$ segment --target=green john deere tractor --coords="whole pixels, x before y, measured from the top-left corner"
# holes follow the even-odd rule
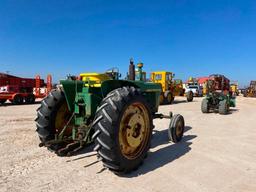
[[[212,110],[213,111],[217,110],[220,114],[225,115],[229,113],[230,107],[235,107],[235,97],[232,96],[232,93],[230,93],[230,89],[229,80],[223,75],[211,75],[209,79],[206,83],[207,91],[206,97],[202,100],[201,107],[202,114],[203,113],[208,113]]]
[[[60,80],[61,86],[57,89],[50,92],[48,96],[41,102],[41,106],[38,108],[36,121],[37,131],[41,142],[39,146],[44,146],[62,156],[68,156],[72,155],[87,145],[94,142],[95,146],[93,150],[97,151],[98,157],[103,163],[105,167],[116,173],[125,173],[136,169],[142,162],[149,150],[153,126],[153,118],[167,118],[171,120],[168,131],[168,138],[175,143],[180,141],[183,135],[185,122],[183,117],[179,114],[173,116],[171,112],[167,115],[157,113],[159,105],[159,99],[162,89],[160,84],[152,83],[143,81],[143,73],[139,75],[140,79],[135,81],[135,73],[133,61],[131,59],[129,69],[129,80],[119,80],[119,75],[118,71],[109,71],[104,74],[89,73],[81,74],[80,77],[70,77],[66,80]],[[139,72],[142,72],[143,63],[138,63]]]

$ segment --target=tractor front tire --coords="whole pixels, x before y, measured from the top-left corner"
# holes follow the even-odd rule
[[[153,120],[148,103],[135,87],[123,87],[111,91],[103,100],[96,113],[94,121],[92,125],[95,131],[94,135],[92,137],[95,141],[95,146],[94,150],[97,151],[99,157],[102,161],[105,167],[117,174],[127,173],[136,169],[141,165],[150,147],[153,125]]]
[[[201,105],[201,109],[202,113],[209,113],[209,103],[208,99],[204,98],[202,101]]]
[[[175,115],[174,115],[171,120],[170,123],[168,131],[168,135],[169,139],[170,140],[175,143],[177,143],[182,139],[184,131],[185,123],[183,116],[179,114]]]
[[[193,93],[194,92],[191,91],[187,92],[186,97],[187,95],[187,100],[188,102],[192,102],[193,100]]]
[[[224,115],[226,115],[227,114],[229,110],[229,106],[228,105],[227,100],[223,100],[219,102],[219,114]]]
[[[170,91],[166,91],[164,95],[165,99],[165,103],[167,104],[171,104],[174,100],[174,96],[173,95]]]
[[[62,130],[61,129],[65,126],[65,121],[67,121],[70,117],[70,113],[68,110],[66,100],[63,91],[59,90],[53,90],[41,101],[41,105],[37,110],[36,126],[37,128],[36,130],[40,139],[42,143],[44,143],[51,140],[55,138],[55,133]]]

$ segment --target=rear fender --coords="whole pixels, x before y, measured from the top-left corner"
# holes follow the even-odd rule
[[[151,83],[146,83],[142,81],[138,81],[120,80],[106,80],[108,81],[104,81],[101,86],[102,92],[103,97],[106,97],[107,94],[112,91],[118,88],[129,86],[127,87],[134,87],[140,90],[141,94],[143,95],[150,106],[151,110],[153,113],[158,111],[159,104],[160,94],[162,91],[162,89],[161,84]]]
[[[75,99],[77,93],[82,91],[82,90],[84,83],[83,81],[73,80],[61,80],[60,82],[62,86],[68,106],[68,107],[70,111],[74,111],[74,107]]]
[[[107,94],[112,91],[118,88],[125,87],[131,87],[131,86],[136,88],[140,88],[137,84],[131,81],[121,80],[105,80],[107,81],[102,82],[101,87],[101,89],[103,97],[106,97]]]

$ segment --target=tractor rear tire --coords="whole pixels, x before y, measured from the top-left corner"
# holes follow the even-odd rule
[[[174,96],[173,95],[170,91],[166,91],[164,95],[165,99],[165,103],[167,104],[171,104],[174,100]]]
[[[201,105],[201,109],[202,113],[209,113],[209,103],[208,99],[204,98],[202,101]]]
[[[190,91],[186,93],[187,99],[188,102],[192,102],[193,100],[193,93],[194,92]]]
[[[227,100],[223,100],[219,102],[219,114],[224,115],[226,115],[227,114],[229,110],[229,106],[228,105]]]
[[[36,126],[37,128],[36,130],[40,139],[42,143],[44,143],[50,140],[54,139],[56,131],[56,119],[58,112],[61,108],[63,106],[67,104],[66,101],[63,91],[59,90],[52,90],[48,95],[48,96],[43,99],[41,103],[41,105],[37,110]]]
[[[184,131],[185,123],[183,116],[179,114],[175,115],[174,115],[171,120],[170,123],[168,131],[168,135],[169,139],[170,140],[175,143],[177,143],[182,139]]]
[[[94,135],[92,137],[95,141],[95,146],[94,150],[98,152],[98,156],[102,161],[104,166],[110,170],[117,174],[127,173],[136,169],[141,165],[150,147],[153,125],[153,120],[148,103],[135,87],[122,87],[112,91],[102,100],[101,104],[97,110],[94,121],[92,125],[95,131]]]
[[[165,98],[163,93],[161,93],[159,97],[159,105],[161,105],[165,104]]]
[[[0,104],[4,104],[7,100],[5,99],[1,99],[0,102]]]

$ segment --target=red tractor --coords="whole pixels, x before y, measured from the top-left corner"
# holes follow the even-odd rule
[[[34,103],[36,98],[42,98],[46,96],[47,94],[51,89],[52,82],[52,78],[51,75],[48,75],[47,80],[47,84],[44,83],[44,80],[41,80],[39,74],[35,79],[27,78],[23,78],[3,73],[0,73],[0,104],[3,104],[8,100],[14,104],[21,104],[25,103],[30,104]],[[47,86],[47,90],[45,93],[41,93],[40,88]]]

